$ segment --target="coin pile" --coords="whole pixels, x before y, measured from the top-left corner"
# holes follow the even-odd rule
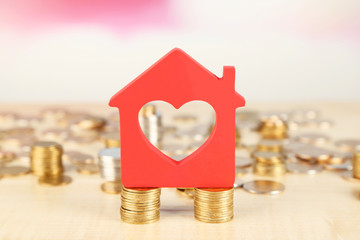
[[[234,188],[195,188],[194,208],[195,218],[200,221],[208,223],[221,223],[229,221],[233,218],[233,198]]]
[[[155,105],[151,104],[148,104],[141,108],[141,109],[139,113],[139,122],[142,129],[145,135],[150,142],[155,146],[160,146],[161,142],[161,136],[162,120],[161,115],[156,109]]]
[[[258,130],[261,135],[264,139],[283,139],[288,137],[288,127],[285,121],[280,118],[281,117],[275,116],[270,116],[272,117],[263,118],[260,123]]]
[[[252,154],[255,159],[254,167],[252,172],[256,175],[265,176],[275,177],[284,175],[286,172],[286,167],[282,154],[274,152],[256,152]]]
[[[46,185],[62,185],[70,183],[71,179],[68,177],[63,175],[62,152],[63,152],[61,145],[55,142],[37,142],[32,147],[30,154],[30,163],[31,169],[34,175],[39,176],[39,183]]]
[[[106,193],[117,194],[121,193],[121,183],[120,160],[120,149],[119,147],[117,148],[107,148],[103,149],[98,152],[99,162],[98,161],[100,174],[103,179],[107,181],[107,182],[102,184],[101,186],[101,190]]]
[[[161,188],[127,188],[123,187],[121,193],[121,207],[120,212],[122,221],[132,224],[146,224],[155,222],[160,219],[160,202]]]

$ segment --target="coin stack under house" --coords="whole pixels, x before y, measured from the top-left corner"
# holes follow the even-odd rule
[[[39,183],[43,185],[50,185],[54,186],[63,185],[67,184],[71,182],[71,178],[63,175],[62,152],[62,146],[55,142],[37,142],[32,147],[30,155],[31,161],[31,169],[34,175],[39,176]]]
[[[195,188],[194,208],[195,218],[200,221],[208,223],[221,223],[229,221],[233,218],[233,198],[234,188]]]
[[[132,224],[146,224],[155,222],[160,219],[160,202],[161,188],[127,188],[123,187],[121,193],[121,207],[120,212],[122,221]]]
[[[121,182],[120,161],[121,163],[120,156],[120,148],[118,147],[116,148],[107,148],[103,149],[98,152],[99,162],[98,161],[99,167],[100,175],[106,182],[101,185],[101,190],[106,193],[117,194],[121,193],[121,189],[122,185]]]
[[[160,112],[156,111],[156,106],[152,104],[148,104],[144,106],[140,109],[139,116],[139,122],[142,129],[145,135],[150,142],[155,146],[160,147],[161,143],[161,136],[162,120]]]
[[[256,152],[252,154],[255,159],[254,167],[252,172],[256,175],[263,176],[276,177],[284,175],[286,172],[286,167],[282,154],[275,152]]]

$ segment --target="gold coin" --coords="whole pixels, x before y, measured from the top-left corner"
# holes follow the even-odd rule
[[[39,178],[39,182],[41,185],[54,186],[60,186],[70,184],[72,180],[70,177],[64,175],[60,175],[58,176],[43,176]]]
[[[341,164],[352,158],[352,154],[347,152],[334,152],[332,157],[325,163],[330,164]]]
[[[6,167],[0,168],[0,175],[2,175],[4,177],[15,177],[28,174],[29,172],[30,174],[30,169],[26,167],[18,166],[8,166],[10,167]]]
[[[315,133],[302,133],[304,134],[300,134],[293,138],[296,140],[302,143],[309,144],[322,144],[326,143],[330,141],[330,137],[328,135]]]
[[[309,148],[305,148],[297,150],[296,155],[297,158],[304,161],[313,162],[317,162],[324,163],[330,160],[333,155],[334,154],[330,151],[325,149],[313,147],[307,147]]]
[[[83,165],[78,165],[77,168],[77,172],[81,174],[87,175],[98,174],[99,172],[99,167],[97,165],[93,164],[81,164]]]
[[[267,180],[257,180],[253,181],[247,182],[243,184],[243,188],[248,192],[256,194],[262,194],[273,195],[278,194],[284,191],[285,190],[285,186],[282,184],[278,182]]]
[[[236,178],[240,178],[247,174],[247,171],[246,170],[242,168],[236,167],[235,170],[235,176]]]
[[[16,154],[14,152],[6,151],[1,151],[0,149],[0,165],[13,161],[16,157]]]
[[[322,165],[316,164],[308,164],[296,162],[287,162],[286,166],[288,171],[292,173],[305,174],[315,174],[322,171],[323,167]]]
[[[106,182],[101,185],[101,190],[106,193],[113,194],[120,194],[122,190],[122,183],[120,182]]]
[[[257,147],[257,151],[264,152],[281,152],[283,148],[282,146],[282,142],[281,140],[271,139],[263,139],[258,143]]]

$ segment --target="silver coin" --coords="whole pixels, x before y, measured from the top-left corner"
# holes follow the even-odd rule
[[[307,174],[315,174],[322,171],[323,169],[324,168],[320,165],[316,164],[307,164],[296,162],[287,162],[286,165],[288,171],[292,173]]]
[[[99,168],[100,176],[107,181],[117,181],[121,180],[121,164],[120,153],[121,151],[119,147],[117,148],[107,148],[103,149],[98,152],[99,161],[98,166],[99,164]]]
[[[326,170],[333,171],[351,171],[353,168],[352,162],[349,160],[348,160],[343,163],[339,164],[328,164],[324,165],[324,167]]]
[[[243,184],[243,189],[250,193],[257,194],[273,195],[278,194],[284,191],[285,190],[285,186],[281,183],[269,180],[255,180],[253,181],[247,182]]]
[[[328,135],[317,133],[302,133],[304,134],[299,134],[293,138],[296,140],[296,141],[307,144],[322,144],[326,143],[330,141],[330,137]]]
[[[333,152],[326,149],[319,148],[315,147],[310,147],[306,148],[300,149],[295,152],[297,158],[303,160],[303,161],[314,162],[325,162],[329,160],[332,157],[333,153]]]

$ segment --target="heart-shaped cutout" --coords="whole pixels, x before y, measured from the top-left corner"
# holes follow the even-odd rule
[[[201,147],[208,139],[212,131],[216,121],[215,112],[211,105],[203,101],[195,101],[187,102],[178,109],[174,108],[171,104],[163,101],[153,101],[144,105],[139,112],[139,124],[145,136],[151,144],[164,154],[176,161],[181,161]]]

